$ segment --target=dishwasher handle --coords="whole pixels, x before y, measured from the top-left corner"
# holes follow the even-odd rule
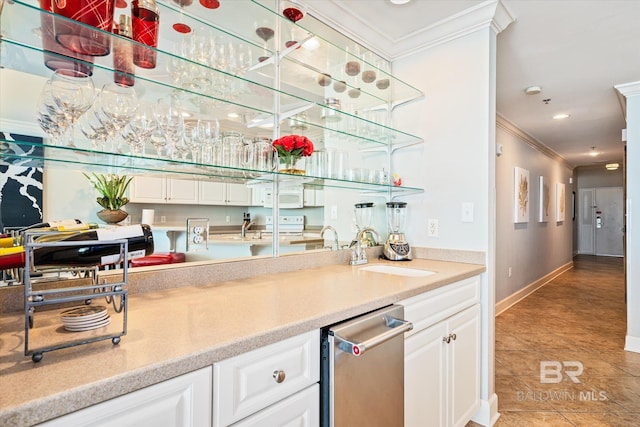
[[[344,352],[352,355],[356,357],[362,355],[365,351],[394,338],[397,336],[413,329],[413,325],[411,322],[385,315],[384,318],[386,326],[390,329],[378,335],[359,343],[355,343],[334,333],[334,337],[337,341],[338,348]]]

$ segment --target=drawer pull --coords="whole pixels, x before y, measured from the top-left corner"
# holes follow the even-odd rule
[[[284,382],[286,375],[284,371],[280,370],[277,370],[273,372],[273,377],[277,383],[281,383]]]

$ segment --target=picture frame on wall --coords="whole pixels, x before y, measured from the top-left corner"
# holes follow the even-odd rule
[[[550,188],[548,180],[545,176],[539,176],[539,203],[538,222],[544,223],[549,221],[550,216],[551,200]]]
[[[565,189],[565,183],[556,183],[556,222],[564,222],[565,220],[566,203],[565,202],[566,198]]]
[[[529,221],[530,197],[529,199],[530,188],[529,171],[519,167],[514,167],[514,223],[526,223]]]

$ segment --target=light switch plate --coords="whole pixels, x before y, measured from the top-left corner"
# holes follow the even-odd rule
[[[462,211],[461,218],[462,222],[473,222],[474,220],[474,204],[471,202],[463,202],[462,205]]]

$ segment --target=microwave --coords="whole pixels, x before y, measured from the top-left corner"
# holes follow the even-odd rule
[[[279,208],[285,209],[304,208],[304,189],[301,187],[288,188],[280,189],[278,201]],[[273,208],[273,199],[274,195],[272,189],[265,189],[263,207]]]

